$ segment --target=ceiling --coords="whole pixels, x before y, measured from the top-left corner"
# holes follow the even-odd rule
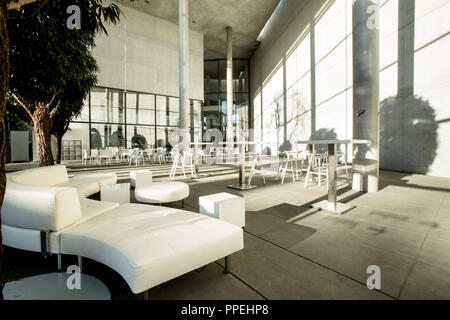
[[[249,58],[257,47],[258,43],[256,39],[278,4],[279,0],[189,0],[190,29],[204,33],[204,53],[205,59],[226,58],[226,26],[231,26],[233,29],[233,56],[236,58]],[[128,0],[119,0],[120,3],[147,13],[152,15],[178,24],[178,0],[138,0],[131,2]]]

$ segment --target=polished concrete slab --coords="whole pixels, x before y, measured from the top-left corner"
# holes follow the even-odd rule
[[[198,197],[215,193],[226,192],[245,197],[246,203],[245,249],[231,256],[231,274],[223,274],[223,261],[219,261],[150,289],[150,299],[450,299],[450,179],[385,171],[381,171],[381,190],[377,193],[361,193],[351,190],[348,180],[342,174],[338,180],[338,201],[356,206],[356,208],[340,216],[311,208],[311,204],[327,199],[326,185],[312,184],[304,188],[304,175],[297,183],[287,179],[283,185],[273,177],[269,177],[264,185],[260,177],[255,178],[252,183],[257,185],[257,189],[246,191],[232,190],[226,187],[237,180],[237,173],[212,171],[208,176],[192,179],[181,177],[176,179],[188,182],[190,187],[190,196],[185,201],[185,209],[198,213]],[[55,271],[57,260],[44,261],[35,254],[9,248],[6,252],[5,279],[10,280]],[[112,299],[136,299],[140,298],[131,293],[126,284],[116,272],[92,260],[85,259],[84,270],[104,283],[110,291]],[[367,268],[373,265],[379,266],[381,271],[381,289],[369,290],[366,284],[368,277]],[[169,168],[166,174],[158,167],[161,173],[157,180],[168,180]],[[167,206],[181,207],[178,202]],[[124,174],[120,182],[128,182]],[[135,201],[132,189],[131,198]]]

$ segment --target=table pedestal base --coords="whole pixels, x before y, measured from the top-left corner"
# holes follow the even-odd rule
[[[256,188],[256,186],[245,184],[244,185],[240,184],[234,184],[232,185],[228,185],[228,189],[229,188],[237,190],[241,190],[242,191],[254,189]]]
[[[332,213],[341,215],[355,208],[357,206],[341,203],[337,203],[336,206],[336,210],[333,210],[332,205],[331,203],[330,206],[328,200],[324,200],[313,204],[312,205],[313,208],[317,208]]]

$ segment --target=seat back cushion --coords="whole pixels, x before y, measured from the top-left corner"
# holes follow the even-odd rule
[[[5,195],[2,207],[2,219],[4,224],[15,227],[29,229],[34,229],[44,231],[58,231],[76,222],[82,218],[82,214],[77,190],[73,188],[47,187],[18,184],[8,180]]]
[[[13,173],[8,175],[8,178],[17,183],[28,185],[39,186],[51,186],[67,182],[68,178],[66,167],[63,165],[54,165],[56,166],[51,166],[29,169]]]

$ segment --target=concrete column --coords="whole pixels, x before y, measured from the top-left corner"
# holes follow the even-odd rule
[[[179,0],[179,106],[180,128],[188,131],[183,134],[183,149],[188,146],[189,141],[185,141],[189,135],[190,117],[190,106],[188,94],[189,80],[189,37],[188,4],[188,0]]]
[[[353,162],[353,189],[358,191],[371,192],[376,192],[379,188],[379,138],[380,134],[379,127],[379,31],[377,26],[379,7],[379,0],[353,0],[353,47],[353,139],[365,139],[369,140],[369,145],[355,145],[356,152]]]
[[[227,136],[226,134],[227,139],[227,143],[230,144],[233,142],[233,125],[232,121],[233,117],[233,62],[232,39],[232,29],[229,25],[226,29],[227,33],[227,80],[226,78],[227,84]]]

